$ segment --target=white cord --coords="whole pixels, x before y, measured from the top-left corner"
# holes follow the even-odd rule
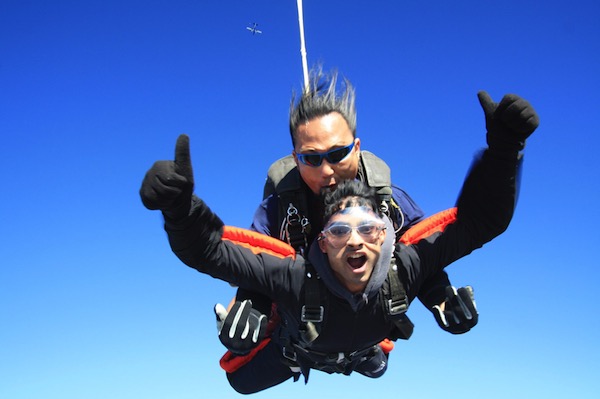
[[[307,54],[305,45],[304,32],[303,14],[302,5],[302,0],[297,0],[299,23],[300,38],[301,46],[300,50],[302,59],[302,63],[304,80],[304,85],[305,91],[308,91],[309,87],[308,73],[307,60]]]

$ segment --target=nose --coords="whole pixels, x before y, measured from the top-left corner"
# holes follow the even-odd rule
[[[352,230],[348,239],[346,243],[346,245],[354,247],[359,246],[360,246],[364,243],[364,239],[363,238],[358,232],[356,229],[352,229]]]
[[[334,175],[335,172],[333,167],[327,160],[323,160],[322,165],[321,163],[320,170],[321,176],[325,178],[329,178]]]

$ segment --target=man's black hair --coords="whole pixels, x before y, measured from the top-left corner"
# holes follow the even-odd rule
[[[348,79],[343,78],[338,91],[338,73],[335,69],[329,73],[323,72],[321,65],[317,65],[310,71],[308,87],[305,87],[299,99],[294,91],[290,103],[289,120],[289,125],[293,148],[295,148],[296,140],[295,136],[300,125],[302,125],[315,118],[322,117],[331,113],[336,112],[340,114],[347,123],[350,130],[354,138],[356,138],[356,123],[355,90],[353,86]]]
[[[375,189],[369,186],[364,182],[356,180],[346,180],[341,182],[334,189],[325,189],[321,192],[324,199],[324,214],[323,221],[326,225],[332,215],[345,208],[355,206],[364,206],[370,208],[379,216],[381,216],[377,202],[377,198]]]

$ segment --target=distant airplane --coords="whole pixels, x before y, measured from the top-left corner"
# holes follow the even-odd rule
[[[246,27],[247,30],[251,31],[253,35],[258,34],[256,33],[261,34],[262,32],[261,30],[257,29],[257,23],[253,23],[253,26],[251,27]]]

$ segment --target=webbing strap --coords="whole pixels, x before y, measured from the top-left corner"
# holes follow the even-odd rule
[[[397,274],[397,267],[395,258],[392,256],[390,267],[388,271],[388,278],[390,285],[390,295],[387,300],[388,308],[388,315],[393,316],[404,313],[408,310],[409,304],[407,296],[404,287]]]
[[[305,284],[305,303],[302,308],[301,319],[302,322],[306,322],[319,323],[323,321],[324,308],[321,304],[320,285],[318,280],[318,276],[311,263],[305,258],[306,269]]]
[[[405,314],[409,307],[409,301],[404,287],[399,277],[395,258],[392,257],[390,266],[388,273],[389,292],[383,291],[386,305],[386,315],[394,324],[396,328],[396,335],[393,339],[409,339],[412,334],[414,329],[414,325],[410,319]]]

